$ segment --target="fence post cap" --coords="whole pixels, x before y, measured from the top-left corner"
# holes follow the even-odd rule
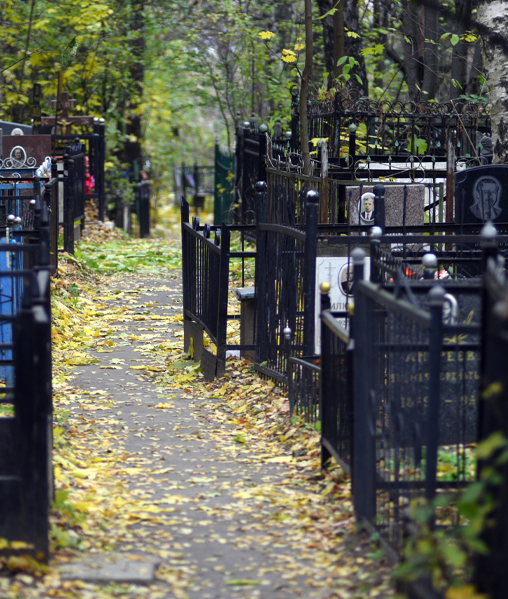
[[[373,226],[371,229],[370,236],[371,234],[371,238],[376,239],[382,236],[383,232],[382,228],[378,226]]]
[[[359,265],[364,264],[364,261],[366,256],[366,252],[361,248],[357,247],[351,252],[351,256],[353,260],[353,264],[355,265]]]
[[[255,188],[256,192],[261,193],[265,192],[267,188],[267,183],[264,181],[259,181],[255,183]]]
[[[348,128],[350,133],[354,134],[357,130],[357,126],[353,123],[351,123]]]
[[[446,290],[440,285],[434,285],[429,292],[429,302],[430,306],[442,306],[445,300]]]
[[[261,133],[266,133],[268,130],[268,126],[264,123],[262,123],[259,127],[260,134]]]
[[[319,192],[315,190],[309,190],[306,195],[306,198],[307,202],[317,204],[319,200]]]
[[[290,327],[286,327],[283,329],[283,333],[286,340],[289,340],[291,336],[292,332],[291,328]]]
[[[493,225],[492,221],[487,221],[482,228],[480,234],[483,242],[491,241],[495,238],[497,234],[497,230],[495,226]]]
[[[320,292],[322,295],[326,295],[330,292],[331,286],[329,282],[322,282],[320,285]]]
[[[437,258],[435,254],[431,253],[426,253],[422,258],[422,263],[425,268],[435,268],[437,265]]]
[[[374,186],[373,190],[375,195],[384,195],[385,191],[385,186],[382,184],[378,184]]]

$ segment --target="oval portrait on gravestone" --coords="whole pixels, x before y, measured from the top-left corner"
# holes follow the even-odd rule
[[[18,168],[26,163],[26,152],[22,146],[16,146],[11,150],[10,157],[14,168]]]
[[[365,197],[360,200],[358,206],[358,210],[360,217],[360,224],[373,224],[374,220],[374,197]]]
[[[502,208],[500,204],[502,190],[502,186],[497,178],[490,176],[484,176],[476,180],[473,186],[473,204],[469,207],[474,216],[484,221],[490,220],[494,220],[500,216],[502,212]]]
[[[341,292],[345,295],[352,295],[352,290],[354,274],[353,265],[351,264],[345,264],[341,269],[339,273],[338,280],[339,288]]]

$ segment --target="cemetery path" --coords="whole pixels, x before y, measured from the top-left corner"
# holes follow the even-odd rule
[[[246,361],[229,362],[227,378],[208,384],[202,378],[196,364],[182,355],[181,282],[176,274],[157,279],[139,275],[106,278],[80,298],[82,310],[79,322],[67,307],[60,303],[55,335],[72,333],[57,359],[55,374],[55,448],[56,510],[53,520],[54,551],[48,572],[38,578],[24,572],[0,581],[0,597],[21,599],[30,597],[228,599],[238,598],[281,599],[296,597],[309,599],[391,597],[387,565],[375,557],[368,537],[355,534],[349,488],[337,467],[324,476],[320,471],[317,435],[291,425],[287,411],[287,400],[270,382],[259,379]]]

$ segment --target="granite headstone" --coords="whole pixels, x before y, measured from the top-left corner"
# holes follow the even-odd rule
[[[496,222],[508,222],[508,165],[495,164],[475,167],[457,172],[455,176],[455,222],[460,223],[481,224],[489,220]]]
[[[425,185],[412,184],[410,185],[385,185],[385,226],[399,226],[424,225]],[[375,186],[369,185],[348,188],[346,192],[349,220],[350,225],[360,225],[373,226],[373,220],[370,212],[372,203],[375,212],[375,201],[366,201],[370,205],[365,206],[362,197],[365,193],[373,193]]]

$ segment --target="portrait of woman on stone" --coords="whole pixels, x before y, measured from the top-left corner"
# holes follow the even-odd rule
[[[10,157],[14,168],[22,167],[26,162],[26,153],[23,147],[19,146],[15,146],[10,153]]]

